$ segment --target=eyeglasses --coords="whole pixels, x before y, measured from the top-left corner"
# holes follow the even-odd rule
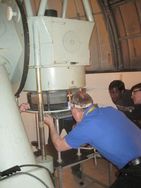
[[[132,91],[132,95],[135,93],[139,91],[141,91],[141,88],[137,89],[136,89]]]

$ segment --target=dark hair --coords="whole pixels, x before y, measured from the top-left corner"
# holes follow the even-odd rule
[[[125,85],[123,81],[119,80],[113,80],[109,85],[109,90],[114,89],[112,88],[116,88],[121,91],[124,90],[125,90]]]
[[[141,83],[137,83],[139,84],[134,84],[136,85],[132,86],[131,91],[132,92],[134,91],[132,90],[139,89],[141,90]]]

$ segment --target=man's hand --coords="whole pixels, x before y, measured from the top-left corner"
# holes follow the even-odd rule
[[[20,112],[24,112],[29,109],[30,109],[30,105],[27,103],[22,103],[19,107]]]
[[[45,118],[44,116],[44,121],[47,126],[48,124],[49,130],[50,128],[50,133],[52,141],[57,151],[64,151],[72,148],[70,148],[70,147],[66,142],[64,138],[61,138],[59,134],[56,130],[53,119],[51,116],[52,115],[46,114]]]
[[[50,126],[54,126],[54,124],[52,116],[48,114],[46,114],[44,118],[44,120],[45,124],[47,124],[50,128]]]

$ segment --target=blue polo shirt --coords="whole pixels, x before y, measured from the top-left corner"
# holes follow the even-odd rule
[[[66,141],[71,148],[77,148],[82,145],[85,144],[89,144],[99,151],[99,153],[108,160],[115,165],[120,169],[124,167],[128,162],[140,156],[141,156],[141,130],[121,112],[119,110],[115,109],[112,107],[106,107],[96,108],[93,110],[91,110],[92,106],[91,105],[84,113],[84,115],[82,121],[78,123],[77,124],[72,130],[65,138]]]

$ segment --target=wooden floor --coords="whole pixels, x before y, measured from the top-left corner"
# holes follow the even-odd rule
[[[109,185],[116,179],[115,174],[117,170],[110,164],[105,160],[101,158],[97,159],[97,165],[94,160],[95,159],[90,159],[82,163],[81,162],[81,166],[83,173],[82,179],[80,179],[73,175],[72,172],[71,167],[66,167],[62,169],[56,171],[56,188],[98,188],[109,187]]]

